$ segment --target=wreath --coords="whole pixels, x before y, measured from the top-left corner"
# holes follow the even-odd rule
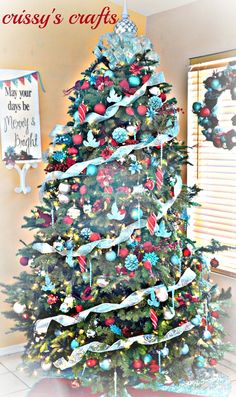
[[[230,90],[232,100],[236,100],[236,61],[229,63],[226,68],[222,71],[215,72],[203,82],[206,89],[207,90],[205,94],[203,103],[199,102],[194,102],[192,107],[194,112],[198,117],[198,124],[203,128],[202,132],[207,141],[212,141],[214,146],[218,148],[222,148],[230,150],[236,145],[236,128],[226,132],[220,127],[217,115],[217,107],[218,99],[226,90]],[[236,113],[231,119],[233,128],[236,125]]]

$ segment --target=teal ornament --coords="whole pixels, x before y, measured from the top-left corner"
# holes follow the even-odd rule
[[[205,366],[205,358],[202,356],[198,356],[197,358],[196,356],[195,363],[196,367],[199,368],[204,368]]]
[[[180,259],[178,255],[175,254],[171,256],[170,260],[172,265],[179,265],[181,263]]]
[[[143,262],[148,261],[153,265],[151,266],[155,266],[159,259],[159,257],[155,254],[157,253],[152,252],[150,253],[145,253],[144,257],[143,258]]]
[[[97,167],[95,165],[91,164],[89,164],[87,168],[86,173],[88,176],[95,176],[97,173]]]
[[[114,72],[110,70],[107,70],[104,75],[105,77],[109,77],[110,79],[114,77]]]
[[[191,323],[195,326],[199,326],[201,322],[201,320],[200,316],[198,316],[194,317],[191,321]]]
[[[220,85],[220,80],[216,78],[215,78],[211,81],[210,85],[212,89],[216,90],[220,88],[221,84]]]
[[[137,207],[138,208],[134,208],[131,212],[131,218],[136,221],[137,220],[141,219],[143,217],[143,213],[142,209],[141,209]]]
[[[89,282],[90,278],[90,277],[89,273],[82,273],[82,278],[85,283]]]
[[[79,342],[75,339],[73,340],[72,340],[70,345],[72,350],[73,350],[79,347]]]
[[[146,354],[143,359],[143,361],[145,365],[149,364],[152,360],[153,358],[150,354]]]
[[[202,106],[203,105],[199,102],[194,102],[192,106],[193,111],[196,113],[197,113],[201,110]]]
[[[203,334],[203,339],[206,340],[206,341],[211,339],[212,338],[212,334],[207,330],[205,330]]]
[[[163,357],[167,357],[169,354],[169,347],[168,349],[166,345],[161,351],[161,353]]]
[[[109,371],[111,368],[111,359],[105,359],[99,363],[100,368],[105,371]]]
[[[78,111],[76,111],[73,116],[74,120],[75,120],[76,124],[80,124],[80,120]]]
[[[106,251],[105,257],[107,261],[111,262],[115,261],[115,260],[117,256],[115,251],[108,251],[107,253]]]
[[[128,80],[130,87],[138,87],[140,85],[141,81],[139,77],[137,76],[130,76],[128,79]]]
[[[119,127],[117,128],[113,131],[112,136],[115,141],[119,143],[124,143],[128,138],[128,134],[126,129]]]
[[[189,346],[185,343],[182,348],[181,350],[181,354],[183,355],[187,355],[189,352]]]
[[[125,266],[127,270],[132,271],[136,270],[138,267],[138,259],[135,254],[131,254],[127,256],[125,260]]]

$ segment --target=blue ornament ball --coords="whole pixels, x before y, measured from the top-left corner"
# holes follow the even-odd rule
[[[115,261],[116,257],[117,256],[115,251],[109,251],[107,252],[106,252],[105,256],[106,260],[110,262]]]
[[[136,221],[137,220],[142,218],[143,217],[143,213],[142,209],[138,208],[133,208],[133,210],[131,212],[131,218]]]
[[[75,348],[79,347],[79,342],[75,339],[73,340],[72,340],[70,345],[72,350],[77,349]]]
[[[174,265],[179,265],[181,263],[180,259],[178,255],[175,254],[171,256],[170,260],[173,266]]]
[[[150,354],[146,354],[143,359],[144,364],[146,365],[151,362],[153,358]]]
[[[205,330],[203,334],[203,339],[206,340],[210,340],[212,337],[212,335],[210,331],[206,330]]]
[[[100,368],[105,371],[107,371],[111,369],[111,359],[105,359],[99,363]]]
[[[216,78],[214,78],[211,82],[211,88],[216,89],[216,90],[219,89],[219,88],[221,84],[220,85],[220,80]]]
[[[128,79],[128,80],[130,87],[138,87],[140,85],[141,81],[139,77],[137,76],[130,76]]]
[[[183,355],[187,355],[189,352],[189,346],[185,343],[182,348],[181,350],[181,354]]]
[[[205,358],[202,356],[198,356],[197,358],[196,356],[195,363],[196,367],[200,368],[204,368],[205,364]]]
[[[197,317],[194,317],[191,321],[192,324],[196,326],[199,326],[201,322],[201,318],[199,316],[195,316]]]
[[[89,165],[88,166],[86,172],[87,175],[90,176],[95,176],[97,173],[97,167],[95,165],[91,164]]]
[[[201,109],[202,108],[202,104],[199,102],[194,102],[192,106],[194,112],[198,113]]]

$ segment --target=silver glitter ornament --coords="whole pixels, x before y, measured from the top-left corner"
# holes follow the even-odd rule
[[[136,34],[138,29],[134,22],[129,19],[129,16],[127,8],[127,4],[126,0],[124,0],[123,11],[122,15],[122,19],[118,21],[116,25],[115,26],[114,31],[116,34],[131,33]]]

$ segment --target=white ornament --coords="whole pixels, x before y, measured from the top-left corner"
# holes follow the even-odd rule
[[[59,202],[62,204],[68,204],[70,200],[69,197],[64,194],[59,194],[58,197]]]
[[[88,329],[86,333],[87,337],[93,337],[91,338],[95,337],[96,333],[94,330],[90,329]]]
[[[163,312],[165,320],[170,320],[175,316],[175,312],[173,308],[169,307],[167,307],[163,309]]]
[[[72,207],[68,210],[67,215],[69,216],[73,219],[78,219],[76,218],[80,217],[80,210],[74,207]]]
[[[83,206],[83,210],[85,214],[87,214],[91,213],[92,209],[92,205],[90,204],[86,204]]]
[[[157,96],[160,95],[160,89],[157,87],[151,87],[153,88],[149,89],[149,91],[151,94],[156,96],[157,94]]]
[[[60,193],[64,193],[65,194],[69,192],[70,190],[70,185],[65,183],[60,183],[58,188]]]
[[[135,135],[137,132],[137,126],[129,125],[131,126],[129,126],[126,128],[128,132],[128,135],[131,136]]]
[[[47,362],[43,361],[41,364],[41,369],[42,367],[43,371],[49,371],[52,367],[52,362]]]
[[[160,302],[165,302],[168,298],[168,293],[166,287],[163,285],[162,287],[161,285],[159,289],[155,291],[155,294],[157,298]]]
[[[68,311],[72,308],[73,308],[75,300],[72,296],[68,296],[68,298],[67,296],[62,304],[61,304],[59,309],[64,313],[70,312]]]
[[[107,286],[109,283],[110,282],[105,279],[101,277],[102,278],[98,278],[97,281],[97,285],[102,288]]]
[[[13,305],[13,309],[15,313],[20,314],[24,313],[24,312],[26,309],[26,305],[23,305],[18,302],[17,302]]]

